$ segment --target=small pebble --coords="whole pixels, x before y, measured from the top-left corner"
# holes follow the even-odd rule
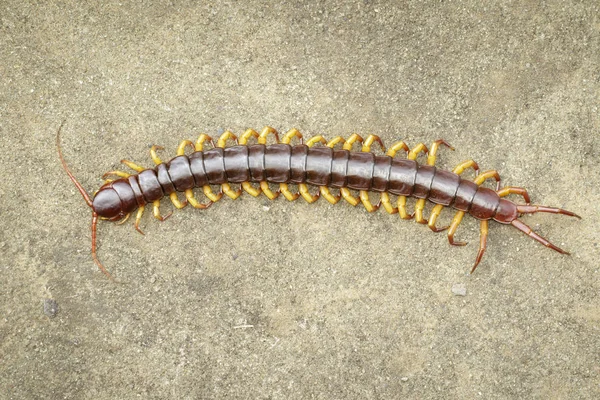
[[[58,311],[58,303],[53,299],[44,299],[43,308],[44,314],[50,318],[54,318],[57,315]]]
[[[407,377],[402,377],[401,380],[403,382],[407,382],[409,378]]]
[[[457,283],[452,286],[452,292],[454,295],[461,296],[466,296],[467,292],[467,289],[465,284],[463,283]]]

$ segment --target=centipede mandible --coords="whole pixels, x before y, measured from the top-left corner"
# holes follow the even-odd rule
[[[91,236],[91,253],[93,261],[108,278],[114,279],[97,256],[97,225],[99,219],[121,223],[126,221],[132,213],[136,212],[134,228],[141,233],[140,222],[145,209],[151,204],[155,219],[165,221],[171,214],[161,215],[160,201],[167,196],[177,210],[189,206],[203,210],[226,196],[235,200],[244,192],[256,197],[262,193],[272,200],[282,195],[291,202],[301,197],[311,204],[322,196],[333,205],[342,199],[353,206],[362,204],[369,213],[382,207],[390,214],[398,214],[402,220],[414,219],[417,223],[426,225],[434,232],[446,231],[449,243],[455,246],[467,245],[453,238],[466,213],[480,221],[480,238],[478,251],[471,273],[477,268],[486,250],[489,221],[512,226],[545,246],[563,254],[570,254],[535,232],[519,218],[523,215],[541,212],[559,214],[581,218],[575,213],[559,208],[532,204],[526,188],[510,186],[501,187],[501,178],[496,170],[480,171],[477,163],[471,159],[462,162],[451,171],[436,168],[436,155],[441,146],[454,150],[444,139],[436,140],[428,147],[422,142],[411,148],[401,140],[387,149],[377,135],[370,135],[365,139],[354,133],[346,139],[338,136],[329,141],[319,134],[304,142],[302,134],[294,128],[281,137],[274,128],[266,126],[260,133],[250,128],[238,137],[229,131],[224,132],[215,143],[207,134],[201,134],[195,143],[186,139],[179,145],[175,157],[165,162],[157,154],[162,147],[154,145],[149,149],[155,168],[145,168],[127,160],[120,161],[134,172],[115,170],[103,174],[104,183],[93,196],[89,195],[70,170],[62,153],[60,138],[63,121],[56,133],[56,146],[62,166],[92,211]],[[438,217],[445,206],[454,209],[455,214],[449,226],[437,227]],[[475,180],[464,179],[461,174],[467,169],[475,170]],[[407,203],[408,197],[416,199],[413,214],[409,213]],[[521,196],[524,205],[507,199],[508,194]],[[197,201],[195,188],[201,188],[206,202]],[[482,186],[489,179],[496,180],[496,190]],[[377,155],[370,150],[376,142],[385,155]],[[370,199],[370,192],[380,193],[379,201],[374,205]],[[423,215],[428,201],[434,204],[428,218]],[[426,154],[426,163],[421,164],[416,161],[419,154]],[[275,144],[266,144],[269,135],[274,136]],[[296,184],[298,191],[292,191],[288,184]],[[221,187],[216,194],[211,185]],[[354,150],[356,144],[362,145],[359,152]],[[230,184],[240,184],[236,191]],[[308,186],[318,187],[312,193]],[[330,189],[340,190],[334,195]],[[406,157],[397,157],[402,152]],[[189,146],[191,153],[185,154]]]

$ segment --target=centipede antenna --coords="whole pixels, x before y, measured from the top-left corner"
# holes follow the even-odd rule
[[[89,207],[92,208],[92,200],[88,194],[69,169],[63,156],[62,151],[60,144],[60,136],[61,130],[66,121],[64,119],[58,129],[56,137],[56,145],[58,152],[59,157],[63,168],[69,177],[81,194]]]
[[[536,233],[527,225],[521,221],[516,219],[510,223],[515,227],[537,241],[550,248],[562,254],[570,255],[570,253],[558,247]]]
[[[100,261],[97,256],[96,247],[96,234],[97,230],[98,214],[95,212],[93,212],[92,217],[92,224],[91,228],[92,232],[92,242],[91,249],[92,257],[94,261],[101,271],[111,280],[115,281],[115,279],[106,269]]]
[[[560,214],[564,215],[571,216],[581,219],[581,216],[569,211],[559,208],[550,207],[538,205],[518,205],[516,210],[520,213],[529,214],[541,212]]]

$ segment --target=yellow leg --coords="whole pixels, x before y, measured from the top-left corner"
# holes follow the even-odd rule
[[[297,193],[293,193],[289,190],[288,186],[289,185],[285,183],[281,183],[280,186],[280,191],[288,201],[293,201],[299,198],[300,194],[299,192]]]
[[[360,202],[360,198],[353,196],[348,188],[341,188],[340,191],[341,196],[350,204],[353,206],[357,206]]]
[[[105,173],[102,177],[102,179],[106,179],[107,177],[112,175],[121,178],[128,178],[132,175],[131,174],[121,171],[115,170]]]
[[[398,196],[397,204],[398,206],[398,212],[401,219],[406,219],[404,220],[412,219],[414,215],[415,214],[408,214],[406,205],[407,201],[407,200],[406,196]]]
[[[209,185],[206,185],[202,187],[204,195],[210,199],[213,203],[218,201],[222,198],[223,194],[222,190],[220,192],[216,194],[214,193]]]
[[[435,165],[436,158],[437,156],[437,152],[441,144],[447,147],[451,150],[453,151],[455,150],[449,143],[442,139],[438,139],[432,143],[428,157],[427,162],[428,165],[433,166]]]
[[[320,143],[324,145],[328,144],[327,143],[327,140],[321,135],[317,135],[308,140],[306,144],[309,147],[313,147],[315,144]]]
[[[375,205],[373,205],[370,201],[369,196],[369,192],[367,191],[362,190],[359,192],[359,196],[363,205],[368,212],[372,212],[377,211],[380,205],[380,201]]]
[[[187,205],[187,201],[182,202],[178,200],[177,194],[178,193],[174,192],[170,194],[169,197],[174,206],[179,209],[183,208]]]
[[[286,144],[290,144],[291,140],[295,137],[300,140],[301,144],[303,141],[303,137],[301,133],[296,129],[291,129],[291,130],[287,132],[284,136],[282,140],[282,143]]]
[[[383,192],[380,196],[380,201],[386,211],[390,214],[394,214],[398,213],[398,208],[393,206],[392,204],[388,193]]]
[[[199,203],[195,197],[192,189],[186,189],[185,194],[187,201],[193,207],[197,209],[205,209],[212,205],[212,200],[205,204]]]
[[[459,246],[463,246],[467,244],[466,242],[455,242],[454,239],[454,235],[466,212],[462,211],[458,211],[453,218],[450,227],[448,231],[448,239],[450,244],[452,245]]]
[[[153,202],[153,213],[154,217],[160,221],[163,221],[170,217],[172,214],[172,212],[171,212],[167,215],[163,217],[160,213],[159,207],[160,203],[160,200],[157,200]]]
[[[355,133],[353,133],[346,141],[344,144],[343,149],[350,151],[351,151],[354,143],[358,141],[358,142],[363,143],[363,138],[359,135]]]
[[[271,200],[275,199],[279,196],[280,192],[279,191],[273,192],[270,189],[269,185],[267,181],[261,181],[260,183],[260,187],[265,196]]]
[[[409,151],[407,158],[410,160],[416,160],[417,157],[419,153],[423,152],[423,153],[427,154],[429,151],[427,147],[424,143],[418,143],[414,148]]]
[[[500,190],[501,179],[497,171],[493,170],[489,170],[484,172],[477,176],[475,180],[473,181],[478,185],[479,185],[483,184],[485,180],[492,178],[496,180],[497,184],[496,191]]]
[[[335,205],[340,200],[341,196],[342,195],[336,196],[332,195],[328,187],[324,186],[319,187],[321,195],[330,203]]]
[[[374,142],[378,142],[380,145],[383,152],[387,151],[386,150],[384,145],[382,141],[379,136],[375,135],[369,135],[365,141],[363,142],[362,151],[363,152],[369,152],[371,151],[371,147]]]
[[[470,273],[472,274],[475,270],[479,264],[482,258],[487,246],[488,226],[488,221],[486,220],[482,220],[481,223],[480,233],[481,232],[480,238],[480,242],[478,254],[474,265],[472,268]]]
[[[139,224],[144,211],[145,206],[140,206],[142,207],[139,207],[137,212],[135,221],[134,226],[137,231],[143,235],[144,235],[144,232],[140,229]]]
[[[255,130],[251,129],[247,129],[240,137],[238,141],[238,144],[243,145],[247,145],[248,140],[253,137],[258,139],[259,135]]]
[[[465,170],[472,167],[476,174],[477,174],[479,170],[479,166],[478,165],[475,161],[471,159],[463,162],[454,168],[453,172],[459,175],[461,175]]]
[[[279,137],[278,133],[274,128],[267,126],[261,131],[261,132],[258,139],[258,143],[261,144],[266,144],[268,135],[272,134],[275,136],[276,142],[277,143],[279,143]]]
[[[440,232],[445,230],[449,228],[449,226],[446,226],[441,228],[437,228],[435,224],[436,224],[437,219],[441,212],[444,206],[439,204],[432,209],[432,210],[427,223],[430,229],[435,232]]]
[[[338,136],[334,138],[327,143],[327,147],[333,148],[340,143],[343,144],[345,143],[345,139],[343,137],[339,136]]]
[[[407,145],[402,141],[400,141],[391,146],[388,150],[386,154],[387,156],[394,157],[399,150],[404,150],[407,154],[408,156],[409,150],[409,149]]]
[[[250,182],[243,182],[241,185],[244,190],[249,194],[255,197],[259,196],[261,192],[261,190],[259,187],[258,189],[253,187]]]
[[[116,223],[117,225],[121,225],[125,223],[129,218],[131,214],[132,213],[128,213],[124,218],[117,222]]]
[[[137,172],[142,172],[145,168],[142,167],[128,160],[123,159],[121,162],[122,163],[128,167],[136,171]]]
[[[224,148],[225,147],[228,140],[232,140],[233,141],[237,144],[237,136],[235,135],[230,131],[225,131],[218,139],[216,147]]]
[[[312,203],[316,201],[319,197],[320,195],[320,191],[319,193],[318,191],[316,195],[313,195],[310,193],[306,184],[299,184],[298,187],[299,187],[299,191],[301,195],[308,203]]]
[[[177,156],[180,156],[185,154],[185,149],[188,145],[189,146],[192,148],[192,151],[195,151],[195,147],[194,143],[189,140],[185,140],[181,142],[176,152]]]
[[[195,144],[195,150],[198,151],[203,151],[204,145],[205,142],[209,142],[213,148],[214,146],[213,139],[209,136],[205,134],[200,134]]]
[[[523,197],[527,205],[529,205],[531,201],[530,200],[529,195],[526,189],[525,188],[517,187],[513,187],[507,186],[498,191],[497,193],[500,197],[504,197],[510,194],[515,194],[519,195]]]
[[[165,148],[164,147],[156,145],[153,145],[150,150],[151,157],[153,161],[156,165],[159,165],[163,163],[161,159],[159,158],[157,154],[157,150],[162,150]]]

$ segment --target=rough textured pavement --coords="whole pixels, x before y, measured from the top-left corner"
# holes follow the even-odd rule
[[[235,398],[246,399],[522,398],[591,399],[600,397],[599,203],[600,185],[600,6],[597,1],[500,2],[425,2],[390,5],[385,2],[261,4],[255,1],[210,5],[176,0],[86,5],[76,1],[26,2],[9,0],[0,3],[0,118],[2,182],[0,188],[0,398],[44,398]],[[99,256],[121,284],[110,282],[98,270],[90,258],[90,211],[59,165],[54,142],[56,130],[64,119],[63,144],[66,160],[90,194],[101,185],[100,176],[126,158],[149,167],[149,145],[163,144],[165,159],[173,155],[180,140],[270,125],[283,132],[295,127],[307,135],[378,134],[388,146],[400,138],[412,145],[444,137],[457,151],[441,150],[438,164],[446,169],[472,157],[485,169],[499,169],[505,185],[526,186],[536,203],[564,207],[585,216],[580,220],[546,213],[522,218],[538,232],[573,253],[570,257],[548,250],[511,227],[490,224],[489,249],[475,275],[467,276],[478,245],[478,224],[466,217],[456,236],[470,244],[460,248],[450,246],[445,235],[380,211],[369,215],[362,206],[253,198],[223,199],[204,212],[186,208],[160,224],[147,212],[142,221],[145,237],[135,232],[131,221],[119,226],[104,222],[99,227]],[[440,222],[448,222],[453,214],[446,209]],[[173,207],[163,201],[164,213]]]

